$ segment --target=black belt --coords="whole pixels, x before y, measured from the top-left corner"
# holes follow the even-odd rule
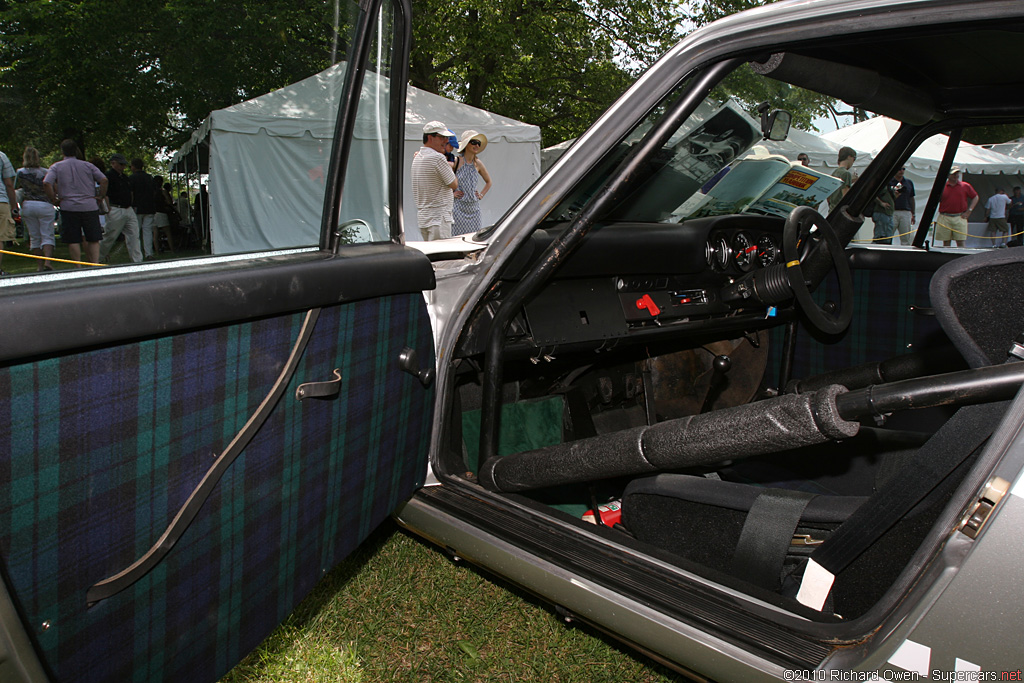
[[[117,208],[128,209],[133,208],[129,205],[123,205],[111,203],[111,206]]]
[[[962,215],[963,212],[953,213],[948,213],[940,212],[940,215],[949,216],[958,216]]]

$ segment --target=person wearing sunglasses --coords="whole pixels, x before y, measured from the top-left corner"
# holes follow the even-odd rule
[[[472,129],[464,132],[459,143],[454,169],[459,185],[454,194],[453,219],[453,235],[469,234],[477,232],[482,229],[480,203],[493,184],[490,176],[479,155],[487,146],[487,136]]]

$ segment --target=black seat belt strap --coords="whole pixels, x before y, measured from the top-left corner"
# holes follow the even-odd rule
[[[827,597],[835,576],[847,567],[909,511],[923,499],[950,473],[987,441],[1004,415],[1009,401],[963,407],[925,443],[903,468],[861,506],[820,546],[810,556],[796,597],[801,603],[819,610]]]
[[[731,561],[730,574],[772,591],[778,591],[781,584],[781,571],[795,531],[805,508],[815,494],[779,489],[766,489],[753,502],[747,515]]]

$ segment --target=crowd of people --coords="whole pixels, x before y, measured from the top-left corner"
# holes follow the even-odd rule
[[[886,244],[896,241],[905,246],[910,245],[917,228],[916,189],[912,180],[904,174],[906,170],[904,166],[876,193],[870,215],[874,226],[872,242]],[[950,170],[939,203],[932,236],[935,242],[947,246],[965,246],[969,231],[968,218],[977,206],[980,198],[973,186],[962,178],[962,169],[954,165]],[[1012,196],[1007,195],[1004,188],[998,187],[985,205],[986,234],[979,236],[991,240],[992,247],[1019,246],[1024,232],[1024,195],[1020,186],[1014,186]],[[831,175],[841,180],[841,186],[828,198],[828,210],[832,211],[857,179],[851,168],[856,160],[856,151],[849,147],[842,147],[837,154],[837,167]],[[802,152],[797,160],[807,166],[809,158]]]
[[[482,229],[480,203],[492,187],[490,174],[479,156],[487,146],[488,140],[485,135],[474,130],[463,131],[461,139],[441,121],[431,121],[423,127],[422,146],[414,156],[411,169],[413,193],[417,208],[417,222],[423,241],[443,239],[457,235],[474,233]]]
[[[133,159],[130,164],[122,153],[111,154],[107,163],[97,157],[85,162],[75,140],[65,139],[60,146],[62,159],[48,167],[42,166],[40,152],[32,146],[25,147],[21,167],[16,169],[4,153],[0,151],[0,173],[4,191],[0,193],[0,251],[16,238],[15,217],[19,216],[29,240],[30,253],[38,258],[37,271],[51,270],[58,227],[61,240],[67,245],[70,261],[78,263],[105,263],[119,239],[124,239],[131,262],[136,263],[155,258],[163,251],[173,255],[178,234],[196,224],[200,235],[208,235],[209,209],[208,195],[203,187],[192,204],[186,191],[181,191],[177,199],[173,197],[171,184],[161,177],[148,174],[141,158]]]
[[[163,250],[174,253],[175,233],[192,226],[202,243],[209,234],[209,196],[204,185],[193,201],[186,190],[174,198],[171,184],[146,172],[144,162],[116,153],[109,156],[109,169],[101,158],[84,161],[75,141],[68,139],[61,144],[62,159],[46,169],[36,148],[25,147],[21,167],[16,169],[5,154],[0,150],[0,251],[17,238],[14,218],[20,214],[32,254],[38,258],[38,271],[51,270],[58,226],[72,262],[105,263],[119,240],[123,238],[132,263],[154,258]],[[419,230],[423,240],[437,240],[482,230],[480,203],[492,187],[491,175],[480,156],[489,144],[486,135],[473,130],[464,131],[460,138],[441,121],[431,121],[423,127],[422,146],[412,160],[412,181]],[[874,225],[873,242],[910,244],[916,229],[916,188],[902,167],[875,196],[871,214]],[[937,244],[965,246],[968,233],[968,217],[981,199],[972,186],[961,178],[961,170],[953,166],[945,184],[935,220],[933,238]],[[993,247],[1020,244],[1024,229],[1024,194],[1018,185],[1009,196],[1001,187],[985,202],[985,218]],[[851,168],[856,160],[856,151],[849,147],[840,148],[834,175],[842,184],[827,201],[831,212],[857,179]],[[806,165],[810,159],[802,152],[797,160]]]

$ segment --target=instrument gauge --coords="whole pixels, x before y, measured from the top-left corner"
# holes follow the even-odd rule
[[[732,242],[733,260],[741,272],[748,272],[754,268],[757,263],[758,246],[754,243],[749,234],[742,232],[738,232],[733,238]]]
[[[757,246],[757,258],[758,262],[761,267],[766,267],[775,263],[778,256],[778,248],[773,238],[768,235],[764,235],[759,240]]]
[[[726,237],[721,235],[713,240],[712,247],[714,258],[714,266],[717,270],[722,271],[727,270],[732,252]]]

